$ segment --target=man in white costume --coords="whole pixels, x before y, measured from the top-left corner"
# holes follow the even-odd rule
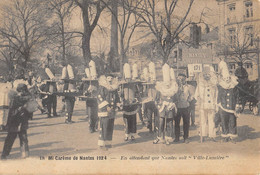
[[[211,71],[209,66],[205,67],[203,71],[199,76],[198,83],[195,94],[195,98],[197,101],[199,110],[200,120],[200,126],[201,130],[200,133],[202,138],[201,141],[205,141],[205,138],[209,136],[210,140],[215,141],[216,133],[214,121],[215,113],[216,115],[217,99],[217,78],[214,72]]]

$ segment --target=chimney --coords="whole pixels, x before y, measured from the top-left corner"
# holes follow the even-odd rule
[[[196,25],[197,24],[192,24],[192,26],[190,28],[190,41],[193,46],[193,47],[198,48],[199,44],[201,40],[201,27]]]

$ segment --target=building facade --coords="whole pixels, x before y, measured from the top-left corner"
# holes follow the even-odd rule
[[[229,64],[231,70],[233,73],[238,66],[240,62],[247,71],[249,75],[249,80],[257,80],[259,73],[258,74],[259,60],[259,39],[258,39],[260,32],[260,0],[217,0],[219,9],[219,42],[220,44],[219,55],[225,57]]]

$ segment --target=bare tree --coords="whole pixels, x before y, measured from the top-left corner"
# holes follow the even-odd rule
[[[255,41],[257,37],[259,32],[251,26],[247,26],[247,27],[240,25],[242,24],[236,23],[238,24],[233,25],[233,27],[229,29],[224,41],[218,45],[218,54],[230,58],[241,66],[242,66],[245,61],[249,59],[248,54],[257,54],[257,48],[256,41]]]
[[[1,14],[3,18],[2,24],[0,28],[0,37],[2,43],[2,47],[7,48],[12,51],[13,55],[15,53],[16,58],[18,62],[23,68],[27,68],[29,62],[31,61],[33,53],[35,53],[40,45],[46,41],[46,35],[48,31],[47,23],[48,15],[43,7],[45,2],[38,0],[14,0],[9,2],[11,4],[7,4],[1,8]],[[5,49],[2,54],[8,50]]]
[[[73,37],[73,33],[66,30],[66,24],[70,23],[69,22],[71,13],[73,9],[73,1],[69,0],[48,0],[50,7],[50,8],[57,18],[58,19],[54,21],[53,28],[54,29],[51,35],[51,38],[53,38],[55,43],[58,42],[58,51],[61,50],[62,60],[65,60],[66,58],[66,45],[67,47],[70,43],[70,41]]]
[[[143,0],[138,6],[137,10],[134,10],[137,15],[142,19],[143,23],[142,27],[149,30],[154,37],[155,37],[156,43],[160,51],[160,53],[163,58],[163,63],[167,62],[169,56],[173,48],[181,39],[181,35],[184,30],[191,24],[196,24],[202,22],[201,18],[196,22],[192,20],[189,16],[194,0],[180,1],[182,0]]]
[[[2,60],[5,64],[5,68],[6,67],[8,72],[7,73],[7,74],[12,75],[14,75],[15,64],[14,63],[15,57],[17,57],[17,51],[14,50],[10,47],[5,47],[0,50]]]
[[[134,13],[137,9],[142,0],[117,0],[119,10],[118,11],[119,15],[112,13],[114,12],[113,8],[112,8],[102,0],[106,6],[111,12],[111,14],[115,16],[115,19],[118,25],[120,38],[119,40],[120,46],[120,72],[122,72],[123,64],[126,60],[126,54],[129,48],[132,37],[136,29],[141,23],[140,17],[135,13]]]
[[[97,25],[101,14],[105,7],[101,0],[93,0],[95,1],[87,0],[73,0],[76,4],[80,8],[82,12],[83,24],[82,42],[82,46],[83,56],[86,64],[92,59],[90,47],[90,41],[92,33]]]

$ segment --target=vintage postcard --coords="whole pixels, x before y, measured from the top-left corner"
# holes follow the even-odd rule
[[[7,175],[20,174],[159,174],[260,174],[260,87],[260,49],[259,45],[260,27],[260,0],[43,0],[0,0],[0,155],[0,174]]]

